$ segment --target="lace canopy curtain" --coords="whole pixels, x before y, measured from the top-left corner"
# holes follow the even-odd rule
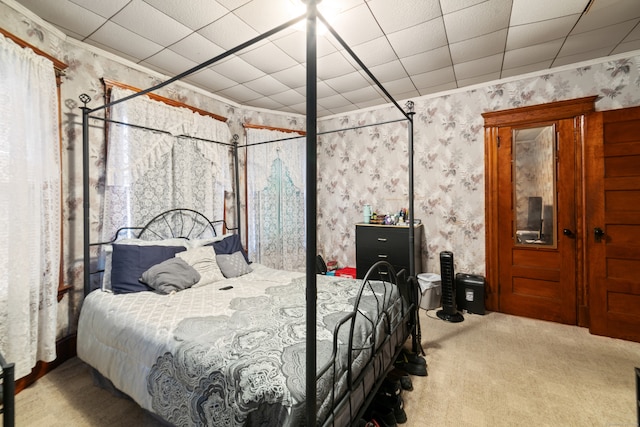
[[[304,271],[306,261],[305,202],[306,148],[304,137],[247,147],[247,185],[248,189],[247,202],[248,220],[247,229],[248,251],[252,260],[273,268]],[[293,137],[297,134],[271,130],[247,128],[247,144]]]
[[[206,141],[230,142],[231,136],[227,123],[194,112],[186,108],[175,107],[141,96],[112,106],[110,110],[110,118],[117,121],[164,131],[157,132],[126,125],[111,123],[108,128],[108,140],[105,194],[102,235],[103,239],[111,239],[118,228],[125,226],[141,226],[161,212],[174,208],[189,208],[201,212],[211,220],[222,219],[224,214],[224,191],[231,189],[229,174],[229,146]],[[129,90],[113,87],[110,100],[120,99],[133,93]]]
[[[24,49],[0,34],[0,350],[8,361],[16,364],[16,377],[20,378],[30,373],[38,360],[48,362],[56,359],[57,292],[59,279],[61,234],[60,156],[56,78],[52,62],[28,49]]]

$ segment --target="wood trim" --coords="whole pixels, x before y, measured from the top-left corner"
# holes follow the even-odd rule
[[[30,374],[15,381],[15,393],[17,394],[37,381],[37,380],[63,363],[77,355],[76,348],[77,338],[76,334],[73,334],[56,341],[56,359],[51,362],[46,362],[38,361]]]
[[[518,125],[537,123],[545,121],[553,121],[587,114],[595,111],[595,103],[600,96],[591,96],[587,97],[544,104],[516,108],[482,113],[485,127],[497,126]]]
[[[498,262],[499,258],[497,241],[499,236],[498,231],[499,226],[498,209],[498,174],[492,172],[498,170],[498,127],[485,128],[485,236],[486,258],[486,287],[485,292],[486,306],[487,310],[494,311],[499,311],[499,275]]]
[[[147,93],[146,96],[156,101],[162,102],[170,106],[186,108],[201,115],[210,117],[223,122],[227,122],[228,118],[189,105],[181,102],[152,93]],[[140,92],[143,90],[120,82],[119,82],[104,78],[100,79],[105,86],[105,95],[113,87],[130,90],[136,92]]]
[[[303,136],[306,136],[306,132],[301,130],[296,130],[276,127],[261,125],[246,123],[244,123],[243,126],[246,129],[263,129],[283,132],[290,133],[297,133]]]
[[[37,54],[46,58],[52,61],[54,66],[55,70],[59,73],[63,72],[68,66],[67,64],[50,55],[38,48],[23,40],[0,27],[0,33],[22,47],[28,48],[32,50]]]

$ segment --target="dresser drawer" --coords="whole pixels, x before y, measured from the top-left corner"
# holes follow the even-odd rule
[[[364,225],[357,224],[356,229],[356,273],[358,278],[363,278],[370,267],[378,261],[386,261],[393,265],[397,273],[403,269],[409,270],[409,228],[400,226],[386,226]],[[417,271],[420,269],[420,262],[421,256],[420,252],[421,226],[419,227],[414,227],[414,233],[415,243],[414,248]]]

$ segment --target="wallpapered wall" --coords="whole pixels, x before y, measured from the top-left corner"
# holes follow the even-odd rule
[[[415,216],[425,223],[422,271],[439,271],[438,254],[444,250],[454,251],[456,271],[484,274],[484,213],[483,112],[593,95],[602,95],[596,107],[603,110],[640,105],[640,54],[627,58],[438,96],[415,99]],[[318,248],[326,259],[337,259],[341,265],[355,266],[355,223],[361,221],[363,204],[367,203],[380,213],[394,212],[407,205],[408,182],[407,159],[407,123],[402,122],[328,134],[320,138],[318,150]],[[81,120],[78,97],[83,92],[93,97],[90,108],[103,104],[102,77],[145,89],[165,79],[150,72],[144,72],[115,60],[109,53],[99,54],[94,49],[66,38],[39,20],[17,11],[11,3],[0,0],[0,26],[69,65],[62,87],[62,135],[64,218],[64,262],[65,282],[74,285],[74,291],[65,295],[59,308],[58,336],[64,336],[74,331],[82,299],[82,153]],[[158,94],[228,117],[232,134],[244,135],[242,123],[250,123],[304,130],[305,118],[237,107],[180,85],[173,85],[162,90]],[[91,173],[91,233],[98,237],[104,166],[104,141],[101,122],[95,121],[90,127]],[[390,107],[350,113],[319,121],[320,131],[346,128],[360,124],[380,122],[401,117],[400,113]]]
[[[594,95],[602,96],[595,105],[599,111],[640,105],[640,55],[627,58],[604,62],[443,95],[415,99],[415,157],[415,217],[421,219],[424,224],[422,271],[439,272],[439,252],[447,250],[454,252],[455,271],[485,275],[484,184],[484,131],[481,113]],[[408,182],[407,123],[396,123],[353,131],[340,132],[322,136],[319,151],[319,188],[320,250],[329,258],[336,258],[340,264],[355,265],[355,223],[361,221],[363,204],[368,203],[379,213],[393,212],[407,205]],[[359,124],[380,122],[399,118],[401,114],[391,107],[379,110],[360,112],[320,121],[321,131],[351,127]]]

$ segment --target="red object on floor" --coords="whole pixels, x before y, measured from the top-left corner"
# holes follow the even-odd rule
[[[341,277],[345,277],[356,278],[356,268],[352,267],[344,267],[346,268],[337,269],[335,272],[335,276]]]

